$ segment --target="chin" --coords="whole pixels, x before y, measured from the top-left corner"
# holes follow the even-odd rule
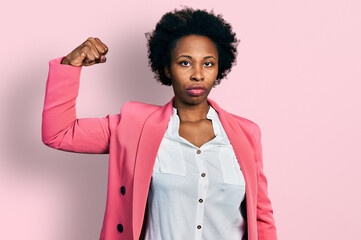
[[[182,99],[182,101],[188,104],[192,105],[196,105],[205,102],[203,101],[207,101],[207,95],[203,96],[202,95],[200,96],[192,96],[185,98],[187,99]]]
[[[207,98],[209,94],[208,90],[207,92],[203,94],[198,96],[194,96],[186,93],[183,93],[175,95],[175,100],[184,104],[193,105],[197,105],[203,103],[207,101]]]

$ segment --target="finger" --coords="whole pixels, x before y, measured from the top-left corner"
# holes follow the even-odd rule
[[[100,62],[103,63],[107,60],[106,59],[105,55],[102,55],[100,59]]]
[[[104,63],[106,61],[106,57],[103,55],[102,54],[100,58],[95,58],[95,55],[94,57],[93,52],[89,51],[89,53],[88,53],[83,65],[89,66],[97,63]]]
[[[99,58],[96,57],[95,62],[98,63],[102,63],[106,61],[106,57],[105,56],[107,47],[101,42],[99,38],[91,38],[88,40],[92,43],[92,47],[95,49],[92,49],[94,53],[95,50],[99,55]]]
[[[103,63],[107,60],[106,59],[102,60],[102,57],[106,58],[104,57],[106,56],[102,56],[99,61],[99,59],[91,60],[93,61],[86,59],[79,65],[85,66],[89,66],[93,65],[97,63]]]
[[[89,38],[89,42],[90,44],[91,50],[96,60],[99,60],[101,55],[102,54],[98,52],[98,48],[97,47],[98,43],[93,39],[95,38]]]
[[[93,38],[92,41],[93,45],[96,49],[97,51],[100,55],[99,60],[97,57],[96,61],[95,59],[96,63],[104,63],[106,60],[105,53],[106,55],[106,49],[107,47],[101,42],[99,38]]]
[[[105,54],[105,50],[106,48],[103,43],[100,42],[99,38],[91,38],[90,40],[93,45],[93,46],[95,49],[99,54],[100,55],[105,55],[104,52]]]
[[[89,66],[94,64],[96,62],[94,61],[88,60],[88,58],[87,58],[83,61],[82,65],[85,66]]]
[[[81,50],[81,54],[83,57],[85,53],[85,58],[83,59],[85,63],[88,63],[96,61],[94,60],[96,59],[92,50],[91,43],[87,42],[82,48]]]
[[[95,63],[104,63],[106,61],[106,57],[105,56],[106,52],[105,48],[101,42],[98,42],[101,40],[98,38],[92,38],[94,39],[90,39],[90,40],[93,45],[93,46],[99,54],[99,58],[95,58]]]
[[[89,66],[93,65],[97,63],[97,60],[96,59],[92,61],[86,59],[86,61],[85,59],[82,65],[85,66]]]
[[[106,58],[103,54],[99,59],[94,59],[96,60],[92,63],[104,63],[106,60]]]
[[[106,55],[108,51],[108,47],[98,38],[94,38],[96,42],[100,45],[99,51],[102,55]]]

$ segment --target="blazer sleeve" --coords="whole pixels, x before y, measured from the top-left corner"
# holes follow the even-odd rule
[[[258,240],[277,240],[277,235],[271,202],[268,196],[268,186],[266,177],[264,173],[263,166],[262,146],[261,137],[261,132],[259,127],[257,125],[258,139],[258,149],[256,153],[257,174],[258,180],[257,203],[257,218]]]
[[[109,122],[111,115],[101,118],[76,118],[76,99],[78,95],[80,76],[82,67],[60,64],[64,56],[49,61],[49,70],[46,85],[45,97],[42,116],[42,140],[44,144],[52,148],[67,151],[85,153],[109,153],[109,143],[110,137]]]

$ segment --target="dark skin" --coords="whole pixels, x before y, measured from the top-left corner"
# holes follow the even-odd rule
[[[200,147],[205,143],[211,140],[215,137],[211,121],[206,118],[210,106],[207,101],[208,96],[216,79],[218,72],[218,52],[215,43],[207,37],[192,34],[181,38],[177,41],[176,47],[171,50],[171,58],[170,65],[164,67],[165,73],[172,81],[172,85],[175,96],[174,101],[174,107],[177,108],[180,120],[179,135],[187,140],[195,146]],[[98,38],[89,37],[88,39],[76,48],[64,58],[61,63],[74,66],[89,66],[100,63],[104,63],[106,60],[105,56],[108,51],[108,47]],[[195,86],[203,89],[194,89]]]
[[[171,50],[171,57],[170,66],[165,66],[164,70],[166,74],[172,81],[173,90],[175,95],[174,102],[174,106],[177,110],[180,120],[179,135],[198,147],[211,140],[215,137],[211,121],[206,118],[207,113],[209,109],[209,105],[207,101],[208,96],[216,79],[218,72],[218,52],[215,43],[207,37],[196,35],[189,35],[179,39],[175,48]],[[201,86],[205,89],[203,93],[199,95],[193,95],[188,89],[193,85]]]
[[[64,58],[62,60],[61,64],[76,66],[80,67],[81,66],[90,66],[99,63],[104,63],[106,60],[105,55],[106,55],[108,51],[108,47],[98,38],[89,37],[88,39],[76,48]]]

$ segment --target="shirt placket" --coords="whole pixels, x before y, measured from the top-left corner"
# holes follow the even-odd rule
[[[196,163],[199,170],[198,183],[198,190],[196,214],[195,228],[196,228],[194,240],[201,240],[203,228],[204,216],[204,206],[209,183],[208,174],[208,172],[205,164],[204,163],[204,149],[198,148],[197,147],[194,151]]]

